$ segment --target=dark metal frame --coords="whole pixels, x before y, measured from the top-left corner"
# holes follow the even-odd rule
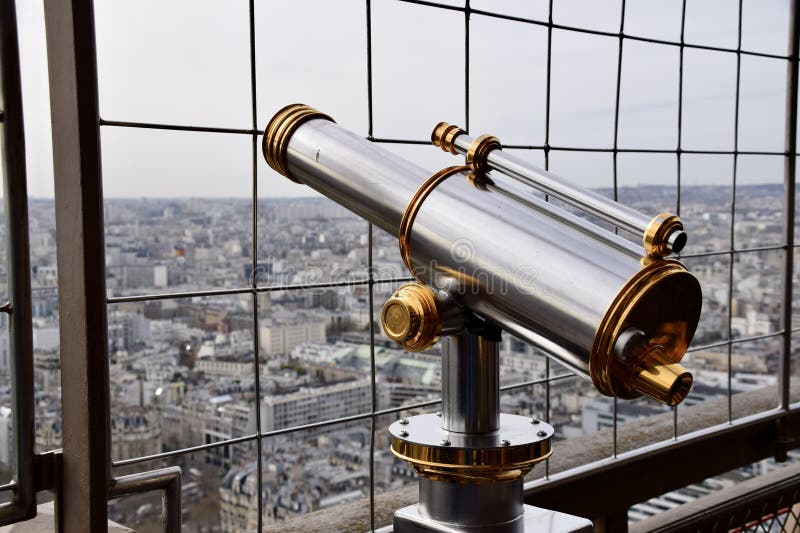
[[[591,518],[599,526],[622,516],[627,528],[627,509],[632,505],[737,468],[783,453],[781,438],[792,439],[793,447],[800,446],[800,408],[788,411],[778,408],[707,429],[676,439],[655,444],[552,476],[547,480],[526,484],[525,503]],[[622,523],[616,521],[613,531],[624,531]]]
[[[800,473],[795,465],[753,479],[704,497],[689,505],[681,506],[636,524],[630,529],[640,533],[667,533],[677,531],[776,531],[776,526],[780,526],[780,533],[795,531],[800,519],[794,507],[800,499]]]
[[[59,531],[107,531],[107,499],[135,492],[163,489],[165,506],[164,522],[165,532],[180,532],[180,469],[169,468],[116,478],[112,477],[108,354],[105,279],[102,182],[98,117],[97,80],[93,4],[91,0],[49,0],[44,4],[51,94],[57,237],[57,260],[59,275],[59,303],[62,397],[62,451],[56,494],[57,526]]]
[[[8,503],[0,505],[0,525],[34,517],[36,512],[36,492],[34,444],[34,397],[33,350],[31,312],[31,288],[24,127],[15,1],[0,2],[0,59],[4,107],[0,119],[3,130],[3,147],[5,220],[7,232],[8,284],[9,301],[0,307],[0,311],[8,314],[10,326],[11,383],[13,393],[12,402],[12,420],[14,435],[12,482],[3,485],[0,490],[13,490],[12,500]]]
[[[255,0],[249,0],[250,79],[252,114],[251,127],[244,129],[129,122],[99,118],[92,0],[45,1],[52,104],[58,250],[64,424],[63,485],[59,490],[59,528],[66,531],[105,530],[107,514],[106,499],[137,490],[166,489],[171,502],[180,502],[176,471],[137,474],[132,478],[112,478],[113,468],[248,441],[257,441],[258,484],[261,480],[261,440],[306,429],[369,419],[372,431],[370,453],[375,449],[376,422],[379,416],[438,404],[434,401],[378,411],[375,391],[374,326],[370,324],[372,400],[371,412],[265,433],[260,426],[257,294],[261,292],[341,286],[369,286],[370,315],[374,315],[374,285],[407,280],[376,280],[372,262],[372,225],[367,225],[370,246],[367,279],[323,284],[262,287],[253,279],[247,288],[105,298],[105,278],[102,179],[100,165],[100,127],[125,127],[248,135],[252,137],[253,265],[257,264],[257,203],[258,115],[256,103]],[[728,346],[729,368],[733,344],[757,339],[782,336],[784,350],[779,411],[765,414],[762,431],[777,420],[794,421],[798,409],[790,404],[788,391],[791,341],[791,311],[794,240],[794,209],[798,76],[798,10],[793,2],[790,29],[790,52],[787,56],[741,50],[741,0],[737,49],[685,43],[686,1],[682,6],[680,41],[675,42],[625,34],[625,0],[617,33],[555,24],[551,0],[547,22],[470,8],[469,0],[461,8],[418,0],[397,1],[464,13],[465,128],[469,130],[470,102],[470,20],[473,15],[502,19],[548,28],[545,140],[543,145],[510,145],[506,147],[543,150],[547,168],[552,150],[612,153],[615,199],[618,193],[617,160],[619,153],[675,154],[677,162],[677,203],[680,211],[681,159],[683,154],[733,155],[734,165],[731,215],[735,209],[737,161],[740,154],[785,156],[785,242],[779,245],[737,250],[735,246],[732,221],[730,250],[690,254],[683,257],[729,256],[732,283],[735,254],[751,251],[784,250],[785,258],[783,329],[751,338],[731,339],[700,348]],[[106,305],[124,302],[252,293],[255,349],[256,409],[257,433],[216,443],[112,463],[110,453]],[[550,145],[551,50],[553,29],[614,38],[620,42],[617,64],[613,146],[608,149]],[[677,149],[619,148],[618,138],[623,49],[626,39],[680,48]],[[681,148],[684,49],[689,48],[737,54],[735,139],[733,150],[688,150]],[[785,151],[742,151],[738,145],[739,90],[742,55],[788,60]],[[679,437],[675,409],[674,441],[628,454],[618,454],[614,437],[613,457],[601,465],[594,464],[568,476],[556,475],[529,493],[529,497],[550,492],[555,508],[559,486],[586,491],[597,477],[613,475],[623,484],[641,465],[671,464],[664,459],[672,454],[693,454],[712,439],[733,438],[739,447],[749,435],[750,422],[734,421],[729,402],[730,429],[718,428],[693,438]],[[15,416],[24,416],[16,427],[31,427],[26,449],[31,453],[19,454],[18,479],[14,488],[30,509],[33,501],[32,473],[32,347],[28,341],[28,355],[14,360],[26,364],[15,369],[16,397]],[[372,2],[366,1],[368,139],[380,143],[429,144],[427,140],[378,138],[373,135],[372,38]],[[508,390],[544,385],[550,418],[550,383],[572,375],[552,375],[548,361],[546,378],[513,385]],[[21,167],[24,199],[24,146],[19,135],[15,148],[6,152],[18,176]],[[18,353],[25,354],[25,334],[30,341],[30,318],[20,327]],[[7,132],[14,123],[5,85],[7,107],[3,116]],[[644,492],[628,490],[627,505],[648,496]],[[16,240],[12,244],[27,262],[27,242]],[[7,33],[3,24],[3,66],[7,68]],[[374,529],[374,488],[370,485],[370,521]],[[26,208],[18,189],[11,209]],[[27,272],[30,266],[12,252],[10,258]],[[780,438],[786,443],[795,438],[788,430]],[[176,527],[174,508],[168,523]],[[370,474],[374,471],[372,452],[369,460]],[[6,201],[15,196],[7,190]],[[16,318],[24,316],[13,307]],[[259,529],[262,504],[259,500]],[[18,124],[21,132],[21,104]],[[614,427],[616,436],[616,401]]]

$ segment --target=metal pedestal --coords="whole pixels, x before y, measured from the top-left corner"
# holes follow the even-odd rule
[[[393,526],[378,531],[385,533],[472,533],[480,531],[490,531],[500,533],[591,533],[593,529],[592,522],[584,518],[523,504],[523,514],[512,522],[502,524],[482,525],[472,525],[448,523],[435,521],[422,515],[419,505],[411,505],[397,511],[394,516]]]
[[[444,339],[442,359],[442,412],[400,419],[390,426],[393,453],[408,463],[419,475],[419,503],[395,512],[393,531],[399,533],[495,531],[500,533],[567,532],[591,531],[591,522],[582,518],[523,505],[523,478],[535,464],[549,457],[553,428],[539,419],[499,413],[499,331],[487,325],[478,332],[466,332]]]

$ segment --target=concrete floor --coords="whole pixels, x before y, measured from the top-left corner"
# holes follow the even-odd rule
[[[0,533],[51,533],[55,531],[54,518],[54,506],[53,502],[39,504],[37,516],[30,520],[6,526],[0,527]],[[111,533],[135,533],[134,530],[109,521],[107,530]]]

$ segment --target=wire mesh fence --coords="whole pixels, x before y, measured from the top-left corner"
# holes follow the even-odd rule
[[[442,3],[412,0],[366,2],[348,5],[365,16],[357,38],[364,38],[365,85],[359,113],[366,119],[365,138],[405,153],[422,154],[425,130],[413,135],[402,135],[417,128],[393,127],[386,115],[387,87],[385,68],[394,62],[386,56],[384,43],[375,51],[376,32],[388,30],[394,10],[412,9],[421,19],[447,13],[447,28],[460,28],[461,35],[446,35],[448,50],[437,51],[434,63],[443,62],[453,77],[415,89],[425,92],[447,92],[448,110],[459,108],[465,130],[493,113],[484,95],[487,76],[474,63],[487,44],[480,34],[486,24],[505,24],[510,31],[534,30],[532,53],[540,62],[538,86],[544,106],[536,112],[542,133],[536,142],[527,142],[523,135],[503,147],[520,151],[547,169],[567,172],[576,161],[584,161],[578,175],[595,166],[611,180],[602,191],[616,200],[642,205],[648,200],[628,195],[626,165],[638,157],[670,169],[663,180],[670,182],[663,203],[688,219],[711,205],[717,213],[709,223],[719,237],[710,248],[699,242],[681,257],[690,265],[704,270],[714,290],[715,321],[707,327],[716,333],[699,337],[688,353],[700,365],[714,354],[720,358],[715,368],[725,368],[722,387],[727,390],[729,420],[733,420],[734,382],[741,361],[737,349],[761,350],[777,341],[774,365],[764,371],[788,387],[787,367],[792,337],[800,328],[774,320],[768,324],[741,326],[743,311],[736,308],[752,304],[752,293],[743,294],[737,284],[744,282],[743,263],[790,281],[797,245],[790,231],[766,243],[740,231],[744,224],[742,206],[752,202],[749,191],[741,192],[758,163],[796,158],[796,147],[740,143],[740,134],[753,111],[742,112],[743,86],[756,70],[742,76],[750,61],[773,62],[783,68],[797,59],[791,54],[749,49],[743,45],[743,30],[747,23],[746,10],[754,7],[743,0],[732,6],[735,34],[734,45],[696,43],[687,36],[693,4],[683,0],[677,10],[677,37],[657,37],[638,34],[625,23],[637,17],[642,7],[635,2],[610,3],[619,16],[600,30],[584,20],[571,23],[559,4],[551,1],[531,9],[531,14],[521,7],[484,6],[485,2]],[[249,80],[237,80],[233,85],[247,85],[249,123],[235,127],[134,121],[124,117],[100,117],[104,138],[118,130],[141,130],[144,135],[157,130],[178,135],[201,134],[236,139],[238,154],[248,153],[250,163],[246,178],[238,186],[249,193],[250,203],[237,208],[250,210],[250,275],[246,284],[203,287],[197,290],[172,292],[168,290],[112,294],[108,299],[109,310],[132,304],[202,300],[228,305],[248,300],[242,320],[251,331],[254,418],[239,434],[165,451],[160,450],[115,460],[116,469],[135,468],[156,460],[178,461],[180,457],[215,450],[237,450],[255,443],[254,487],[263,487],[264,459],[276,437],[305,434],[322,428],[360,424],[368,429],[367,451],[370,526],[375,529],[375,450],[384,445],[381,421],[404,410],[436,409],[436,399],[386,408],[378,401],[381,371],[376,361],[376,310],[384,289],[411,279],[403,273],[379,274],[374,254],[381,236],[369,223],[359,226],[366,237],[367,256],[356,272],[341,279],[264,282],[254,274],[265,261],[259,252],[267,247],[271,235],[262,222],[271,206],[259,199],[270,194],[267,180],[273,178],[261,161],[260,143],[266,112],[259,107],[263,78],[258,72],[265,58],[258,40],[265,37],[258,17],[262,9],[268,18],[272,5],[249,0],[246,11],[246,43],[242,40],[249,69]],[[341,416],[273,429],[262,427],[264,399],[271,395],[264,390],[261,324],[268,318],[269,294],[330,290],[365,291],[367,301],[368,375],[369,395],[366,409],[357,409]],[[610,52],[604,83],[611,97],[610,118],[611,127],[610,144],[591,135],[569,137],[561,125],[565,119],[564,110],[576,102],[566,101],[555,88],[563,87],[564,70],[559,70],[559,61],[569,62],[562,46],[566,34],[587,40],[576,45],[580,50],[604,45]],[[641,59],[625,68],[641,47],[671,55],[667,63],[677,68],[676,95],[671,102],[673,139],[652,147],[639,145],[624,132],[626,83],[641,83]],[[716,62],[728,62],[734,81],[729,89],[731,146],[715,145],[703,146],[686,141],[686,131],[696,131],[696,116],[701,114],[686,97],[688,72]],[[544,391],[538,414],[550,422],[552,414],[565,415],[559,391],[571,386],[570,374],[544,358],[544,377],[504,385],[504,392]],[[703,202],[695,202],[696,161],[703,158],[718,158],[717,179],[727,184],[705,196]],[[797,218],[786,197],[794,194],[793,186],[778,194],[782,204],[765,210],[768,216],[779,216],[786,227],[795,228]],[[617,425],[639,416],[615,400],[609,405],[613,430],[612,456],[618,455]],[[587,99],[582,114],[590,129],[597,104],[589,94],[578,93],[576,99]],[[776,295],[778,305],[789,306],[789,321],[794,297],[791,283],[786,283]],[[265,496],[259,495],[256,528],[264,529]],[[796,118],[779,115],[780,127],[789,128],[796,129]],[[674,408],[673,438],[678,438],[680,409]],[[794,183],[793,166],[790,175],[779,174],[780,182]],[[509,54],[523,48],[523,44],[513,42]],[[590,78],[576,80],[592,90]],[[98,54],[104,54],[104,41],[98,39]],[[698,235],[708,235],[702,225],[698,224]],[[415,60],[413,45],[405,53]],[[381,81],[376,84],[376,69],[381,69]],[[429,116],[430,125],[444,117]],[[781,311],[776,306],[766,306],[775,314]],[[460,76],[464,85],[451,82]],[[101,111],[106,93],[101,90]]]

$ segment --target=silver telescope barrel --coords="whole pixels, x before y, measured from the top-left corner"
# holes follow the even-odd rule
[[[584,219],[577,217],[562,209],[533,195],[528,191],[515,186],[502,176],[493,176],[491,180],[485,184],[486,188],[501,194],[530,208],[557,219],[566,224],[600,241],[629,255],[633,258],[640,259],[642,255],[642,249],[626,239],[621,239],[616,235]]]
[[[448,296],[474,313],[538,347],[581,376],[591,380],[602,394],[631,399],[645,394],[672,406],[686,396],[693,378],[679,365],[699,321],[701,295],[699,283],[678,260],[655,257],[635,257],[626,241],[610,232],[602,238],[575,215],[521,202],[503,191],[507,185],[499,175],[493,187],[477,188],[468,178],[470,171],[457,167],[444,173],[453,175],[430,186],[432,173],[338,126],[326,115],[298,103],[280,110],[268,124],[263,141],[264,156],[271,166],[286,177],[309,186],[408,244],[409,268],[417,279]],[[436,292],[418,283],[404,286],[383,306],[382,322],[387,334],[409,350],[423,350],[432,346],[445,329]],[[408,225],[408,211],[414,206],[413,226]]]
[[[462,154],[470,158],[475,156],[475,151],[483,144],[485,152],[481,155],[489,169],[503,173],[534,189],[541,191],[631,233],[642,236],[645,251],[648,255],[663,256],[680,252],[686,244],[687,237],[678,217],[670,213],[663,213],[655,217],[648,216],[636,210],[581,187],[502,150],[499,142],[495,137],[483,136],[474,139],[456,126],[441,121],[434,129],[431,138],[433,144],[452,154]]]

